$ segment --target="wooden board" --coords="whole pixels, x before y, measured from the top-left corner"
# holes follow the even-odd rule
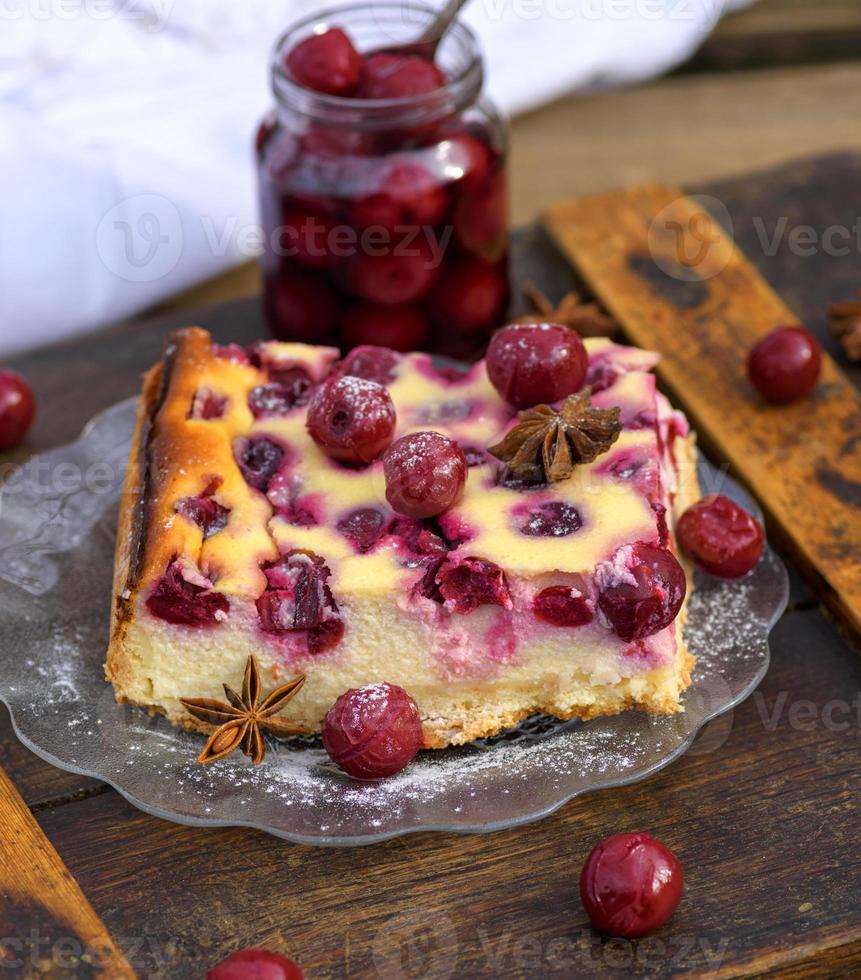
[[[198,980],[223,957],[242,946],[263,946],[295,956],[313,980],[338,980],[345,977],[587,978],[774,975],[784,978],[851,976],[861,972],[861,872],[857,844],[861,799],[855,700],[861,687],[861,664],[794,574],[792,605],[773,636],[773,666],[757,693],[730,716],[710,727],[686,756],[644,783],[575,800],[546,821],[483,838],[425,834],[355,850],[305,848],[241,829],[207,830],[174,825],[140,813],[114,793],[80,777],[54,773],[15,742],[6,719],[0,717],[4,764],[36,810],[37,820],[140,976],[169,980]],[[157,320],[127,324],[15,359],[37,390],[41,412],[28,449],[40,452],[73,439],[90,416],[138,390],[141,372],[157,357],[164,332],[198,321],[223,341],[250,342],[265,331],[256,299],[176,312]],[[598,838],[607,833],[647,828],[677,850],[688,874],[685,897],[676,918],[653,938],[639,942],[603,941],[589,930],[576,893],[580,863]],[[835,174],[807,168],[740,181],[715,192],[739,217],[748,207],[786,212],[786,200],[832,187]],[[516,278],[534,280],[555,298],[576,283],[569,265],[536,228],[517,236],[514,249]],[[793,284],[792,306],[801,313],[825,286],[806,277]],[[842,266],[824,265],[816,273],[837,288]],[[760,268],[771,281],[781,272],[765,263]],[[842,182],[839,199],[856,205]]]
[[[727,462],[757,496],[769,517],[833,611],[861,634],[861,396],[829,356],[825,355],[821,381],[813,397],[788,406],[766,406],[746,380],[745,359],[755,341],[775,327],[798,319],[735,246],[731,235],[705,208],[703,202],[672,186],[651,185],[596,195],[553,207],[544,218],[547,228],[593,292],[622,325],[625,335],[637,345],[662,352],[658,375],[688,415],[718,464]],[[723,207],[717,199],[706,200],[713,209]]]
[[[0,769],[0,817],[3,823],[0,838],[0,938],[0,971],[7,970],[20,977],[40,977],[83,976],[111,980],[134,980],[135,974],[31,814],[4,772]]]

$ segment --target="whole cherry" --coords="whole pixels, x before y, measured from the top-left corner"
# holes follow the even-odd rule
[[[310,273],[285,272],[267,281],[265,290],[266,310],[271,330],[278,339],[312,343],[323,343],[331,336],[339,314],[339,304],[335,295],[322,278]]]
[[[345,32],[339,28],[330,28],[321,33],[312,35],[297,44],[288,52],[285,63],[288,74],[299,84],[316,91],[331,95],[348,96],[354,93],[359,83],[363,66],[363,59]]]
[[[392,442],[396,424],[396,411],[387,390],[383,385],[350,375],[345,375],[331,380],[317,390],[309,405],[306,422],[309,434],[325,453],[334,459],[347,463],[370,463]]]
[[[491,382],[501,396],[515,408],[524,409],[542,403],[558,402],[583,387],[588,366],[588,357],[582,340],[575,330],[556,324],[514,324],[505,327],[493,336],[487,352],[486,367]]]
[[[439,515],[456,503],[463,491],[468,473],[468,463],[458,444],[447,436],[435,431],[418,431],[399,438],[387,451],[383,460],[387,500],[394,511],[407,517],[424,518]]]
[[[349,775],[362,779],[375,779],[394,775],[408,765],[422,746],[423,738],[420,715],[416,703],[403,688],[389,683],[381,683],[347,691],[339,697],[324,719],[322,730],[323,745],[332,760]]]
[[[664,844],[645,833],[623,833],[606,837],[596,845],[584,864],[580,879],[580,892],[582,901],[593,928],[610,936],[633,938],[645,935],[661,927],[673,914],[682,896],[684,881],[683,869],[677,858]]]
[[[668,549],[644,542],[620,548],[611,561],[600,564],[595,575],[599,590],[598,604],[601,611],[619,636],[628,643],[642,639],[664,629],[674,621],[680,610],[686,593],[686,578],[682,566]]]
[[[489,265],[473,258],[448,265],[440,276],[428,298],[427,308],[434,325],[441,331],[463,337],[477,334],[496,324],[501,316],[506,302],[507,290],[505,275],[497,265]]]
[[[707,573],[726,578],[738,578],[750,572],[758,563],[764,547],[764,532],[761,524],[745,510],[733,501],[723,495],[712,495],[704,498],[687,509],[678,521],[677,536],[681,547]]]
[[[26,381],[17,373],[6,370],[0,370],[0,452],[16,448],[23,441],[35,418],[36,404],[33,393]]]
[[[821,348],[815,337],[802,327],[794,326],[785,326],[776,329],[757,342],[750,352],[747,363],[748,375],[752,384],[765,399],[774,403],[788,403],[804,397],[813,390],[819,378],[821,370]]]
[[[365,58],[357,94],[360,99],[397,99],[412,98],[429,93],[444,86],[446,82],[445,76],[433,62],[416,55],[407,55],[385,52],[378,52]]]
[[[378,345],[404,352],[422,350],[429,330],[427,319],[420,310],[412,306],[384,306],[376,304],[357,304],[347,311],[342,320],[342,332],[345,346],[356,347],[363,345]]]
[[[302,969],[292,960],[280,955],[261,949],[250,948],[237,951],[215,967],[207,972],[205,980],[304,980],[305,975]]]

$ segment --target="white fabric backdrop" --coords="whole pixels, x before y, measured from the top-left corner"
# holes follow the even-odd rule
[[[255,251],[255,176],[250,146],[257,121],[270,103],[267,66],[271,41],[293,19],[322,5],[301,0],[0,0],[0,356],[126,317],[168,295],[222,270]],[[481,36],[486,52],[489,92],[510,114],[521,112],[573,89],[629,83],[663,72],[691,54],[722,13],[751,0],[473,0],[465,17]]]

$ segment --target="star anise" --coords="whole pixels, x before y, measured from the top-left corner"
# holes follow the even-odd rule
[[[540,405],[519,413],[520,422],[496,445],[490,447],[489,452],[505,463],[515,475],[527,481],[534,482],[549,480],[555,482],[569,478],[577,464],[589,462],[610,448],[621,432],[620,408],[600,409],[591,405],[591,388],[587,387],[568,397],[559,412],[548,405]]]
[[[841,344],[849,360],[854,361],[861,361],[861,299],[833,304],[829,308],[833,333]]]
[[[584,303],[575,291],[568,292],[556,306],[535,286],[527,283],[521,291],[534,308],[534,312],[516,318],[513,322],[520,323],[535,323],[548,322],[557,323],[574,329],[583,337],[612,336],[618,329],[617,323],[601,311],[596,303]]]
[[[279,711],[298,693],[305,681],[305,675],[300,675],[272,692],[260,702],[260,677],[255,658],[251,655],[246,663],[241,697],[226,684],[222,685],[228,702],[208,698],[192,699],[180,698],[181,703],[195,718],[218,726],[209,738],[197,761],[202,764],[214,762],[226,757],[239,747],[255,766],[263,761],[267,749],[261,731],[280,737],[295,734],[295,728],[285,720],[272,717]]]

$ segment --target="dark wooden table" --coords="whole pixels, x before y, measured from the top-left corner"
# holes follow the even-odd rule
[[[0,706],[0,761],[113,936],[142,977],[196,978],[234,949],[255,944],[286,952],[304,965],[310,978],[589,977],[696,975],[857,976],[861,971],[861,856],[857,845],[861,807],[861,659],[823,614],[813,594],[793,575],[791,607],[773,632],[773,666],[758,691],[731,715],[712,723],[683,758],[645,783],[578,799],[538,824],[489,836],[419,835],[354,850],[310,849],[245,830],[199,830],[163,822],[135,810],[112,790],[92,780],[65,774],[42,763],[18,743]],[[803,4],[782,0],[741,16],[754,26],[734,36],[730,21],[687,74],[626,95],[601,96],[595,105],[628,105],[633,127],[647,103],[678,106],[684,89],[698,91],[701,114],[727,99],[745,95],[773,108],[783,156],[791,152],[791,109],[773,94],[791,95],[802,75],[817,93],[826,132],[820,147],[839,145],[831,101],[836,76],[859,81],[861,67],[815,63],[802,41]],[[141,371],[157,357],[164,330],[189,320],[183,311],[20,357],[13,366],[27,374],[37,392],[41,414],[25,454],[70,442],[93,413],[137,391]],[[639,943],[602,940],[589,929],[578,898],[578,869],[592,845],[606,833],[646,828],[676,849],[688,873],[685,898],[669,927]],[[521,122],[519,208],[550,202],[542,196],[591,190],[568,164],[590,140],[582,128],[573,133],[544,187],[525,173],[530,161],[557,140],[561,109],[554,106]],[[263,332],[255,302],[238,301],[199,312],[195,318],[223,339],[250,340]],[[830,0],[820,29],[824,62],[844,55],[843,39],[857,27],[857,4]],[[808,61],[801,67],[711,76],[714,65],[754,64],[756,38],[770,65]],[[797,106],[795,152],[807,151],[814,113],[808,88]],[[699,164],[680,174],[655,161],[651,176],[692,182],[711,175],[707,145]],[[600,179],[623,183],[638,152],[636,131],[629,148]],[[694,118],[674,122],[679,141],[709,136],[710,126]],[[750,149],[753,122],[737,117],[722,130],[721,147],[733,132]],[[551,259],[542,274],[555,294],[564,286],[568,273]],[[772,147],[761,133],[752,155],[760,162],[772,162]],[[571,99],[570,111],[582,121],[590,103]],[[527,235],[522,248],[531,254],[545,246]],[[860,144],[857,116],[847,112],[856,125],[845,138]],[[610,138],[596,122],[595,139]],[[778,6],[787,17],[767,17]]]

